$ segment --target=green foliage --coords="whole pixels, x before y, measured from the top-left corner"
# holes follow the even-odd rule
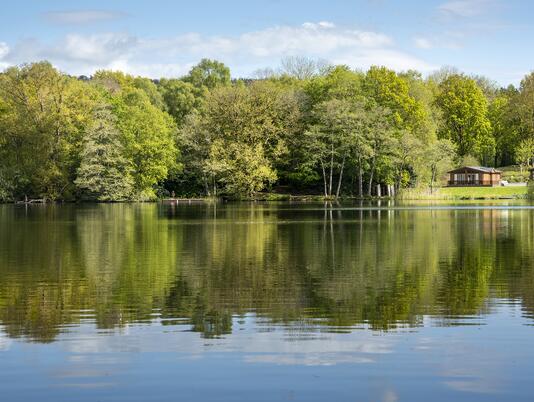
[[[102,200],[149,199],[170,194],[248,197],[267,188],[289,192],[296,190],[333,197],[345,194],[372,195],[376,185],[395,185],[396,189],[429,186],[432,191],[452,164],[497,166],[519,162],[523,167],[533,165],[534,133],[534,73],[525,77],[518,89],[512,87],[497,89],[494,83],[483,77],[468,77],[453,69],[442,69],[425,80],[416,70],[399,73],[383,67],[372,67],[366,72],[355,71],[346,66],[332,66],[305,58],[293,57],[284,60],[281,70],[263,71],[264,79],[231,81],[229,68],[215,60],[204,59],[183,78],[154,80],[113,71],[98,71],[88,80],[77,80],[60,73],[45,62],[12,67],[0,74],[0,200],[19,200],[25,197],[72,200],[81,195]],[[109,105],[112,116],[103,116],[101,105]],[[119,172],[126,172],[123,183],[118,183]],[[104,152],[107,159],[98,161],[98,152]],[[103,165],[114,166],[110,174]]]
[[[265,156],[262,144],[251,145],[244,143],[231,143],[227,144],[221,139],[214,141],[210,149],[209,157],[206,163],[205,168],[208,174],[216,178],[221,187],[222,193],[233,196],[244,196],[249,197],[265,188],[265,186],[274,183],[278,178],[269,161]]]
[[[516,149],[516,162],[522,166],[530,167],[534,167],[534,137],[530,138],[527,138],[519,143]]]
[[[124,88],[120,96],[113,99],[116,114],[118,119],[117,126],[122,133],[125,149],[125,153],[132,163],[134,182],[135,197],[141,200],[156,198],[155,189],[156,185],[180,168],[178,157],[179,153],[176,146],[176,127],[174,122],[168,114],[158,109],[150,103],[148,96],[141,90],[134,88]]]
[[[305,86],[305,92],[309,98],[312,105],[316,105],[322,102],[334,99],[343,100],[350,100],[354,101],[362,98],[362,87],[364,75],[359,72],[355,72],[346,66],[336,66],[329,71],[326,75],[317,76],[307,82]]]
[[[12,197],[17,198],[25,196],[53,199],[68,199],[72,197],[73,181],[79,160],[79,151],[84,130],[90,119],[96,93],[84,87],[80,82],[59,73],[47,61],[10,68],[0,75],[0,103],[2,111],[0,115],[0,175],[12,190]]]
[[[425,150],[423,149],[424,171],[421,175],[427,182],[429,184],[431,193],[433,193],[436,184],[443,175],[454,167],[454,162],[457,156],[456,153],[456,147],[449,139],[442,139],[437,141]]]
[[[410,131],[423,138],[429,136],[425,132],[426,121],[428,117],[421,103],[414,98],[410,93],[410,87],[407,81],[395,73],[395,72],[384,67],[371,67],[367,73],[364,80],[364,90],[367,97],[375,102],[377,105],[390,110],[392,119],[399,129],[404,129]]]
[[[200,181],[208,195],[216,195],[222,189],[226,194],[249,195],[262,189],[276,177],[273,167],[276,163],[281,167],[288,156],[288,143],[294,142],[300,129],[300,112],[298,100],[291,92],[282,91],[274,82],[260,82],[249,86],[220,87],[210,92],[199,116],[190,118],[181,132],[180,142],[184,147],[184,162],[186,171],[192,171]]]
[[[176,79],[161,79],[159,85],[159,89],[162,95],[166,110],[174,119],[177,125],[179,126],[183,125],[187,116],[199,110],[201,107],[203,99],[204,91],[198,89],[191,83]]]
[[[501,165],[513,162],[516,147],[518,140],[518,130],[513,117],[514,111],[511,104],[512,96],[509,92],[504,91],[495,96],[489,105],[488,110],[488,117],[490,121],[492,129],[492,133],[495,140],[496,150],[496,162]]]
[[[491,130],[491,123],[488,117],[488,102],[482,91],[473,79],[460,75],[452,75],[440,84],[440,91],[436,99],[436,103],[442,111],[444,122],[440,130],[440,138],[450,139],[457,145],[459,157],[471,154],[477,157],[484,163],[492,162],[494,154],[495,142]]]
[[[199,64],[193,67],[189,73],[184,79],[185,81],[189,82],[198,88],[205,87],[211,90],[218,86],[226,86],[230,84],[231,77],[229,68],[222,63],[215,60],[206,59],[202,59]]]
[[[84,193],[85,198],[102,201],[122,201],[131,199],[133,192],[133,180],[131,174],[131,168],[129,160],[124,155],[124,148],[120,138],[120,133],[116,128],[116,118],[107,107],[101,107],[95,111],[94,121],[88,130],[81,154],[81,164],[78,169],[75,184]]]
[[[534,137],[534,71],[524,78],[521,82],[519,90],[516,95],[514,100],[513,105],[516,110],[516,116],[521,138]]]

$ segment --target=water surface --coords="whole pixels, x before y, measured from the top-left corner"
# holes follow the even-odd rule
[[[0,205],[0,392],[2,401],[327,401],[530,401],[534,399],[534,214],[532,206],[483,203],[399,205],[244,203],[170,206],[158,204],[22,206]]]

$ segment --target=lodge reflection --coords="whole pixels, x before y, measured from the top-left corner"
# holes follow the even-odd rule
[[[128,323],[161,320],[164,325],[186,323],[207,338],[232,333],[232,317],[252,312],[274,323],[314,322],[332,330],[350,330],[351,326],[366,325],[375,330],[389,330],[399,326],[419,326],[424,314],[458,322],[464,317],[491,312],[488,300],[498,298],[521,301],[525,316],[534,317],[534,213],[530,210],[364,210],[339,208],[334,205],[231,204],[168,207],[155,205],[113,205],[41,207],[26,209],[7,206],[0,208],[0,322],[8,336],[43,342],[53,341],[67,326],[90,320],[103,329],[120,327]]]

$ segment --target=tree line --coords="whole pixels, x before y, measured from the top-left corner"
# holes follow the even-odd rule
[[[466,75],[452,68],[444,68],[425,78],[416,71],[396,72],[384,67],[372,67],[366,72],[295,57],[284,60],[280,69],[259,71],[255,79],[232,79],[229,68],[215,60],[204,59],[184,77],[154,80],[113,71],[98,71],[91,77],[72,77],[57,70],[47,61],[7,68],[0,75],[0,200],[9,201],[38,197],[53,200],[93,200],[106,201],[149,200],[174,194],[180,196],[202,196],[251,197],[264,190],[319,194],[329,197],[374,195],[378,185],[399,190],[416,187],[433,191],[449,168],[462,164],[500,167],[513,164],[534,165],[534,73],[527,75],[518,87],[502,88],[485,77]]]

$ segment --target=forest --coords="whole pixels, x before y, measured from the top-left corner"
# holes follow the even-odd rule
[[[233,79],[229,68],[216,60],[202,59],[185,77],[153,79],[132,76],[118,71],[98,71],[91,77],[74,77],[59,71],[46,61],[6,68],[0,75],[0,201],[6,202],[36,198],[54,201],[147,201],[165,197],[224,197],[238,199],[252,198],[261,193],[315,194],[329,198],[374,196],[379,185],[394,188],[397,194],[408,188],[431,192],[440,185],[445,171],[459,165],[506,166],[516,164],[525,169],[534,163],[534,73],[525,76],[518,87],[511,85],[504,88],[484,76],[470,76],[452,68],[443,68],[426,77],[416,71],[397,72],[379,65],[363,71],[298,57],[283,59],[279,68],[256,71],[255,78]]]

